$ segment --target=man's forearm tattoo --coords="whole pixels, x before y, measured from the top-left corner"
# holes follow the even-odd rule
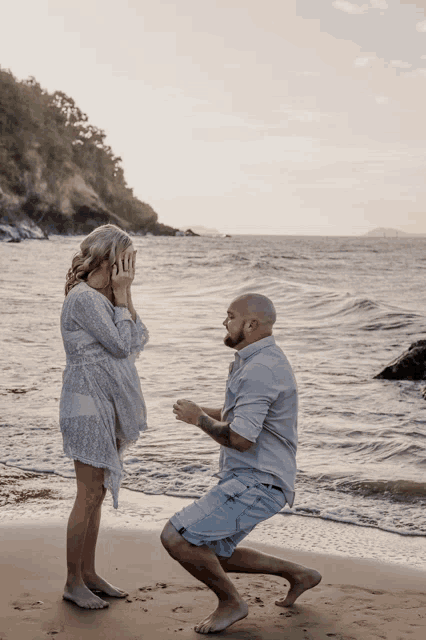
[[[224,423],[218,422],[206,415],[201,415],[198,420],[198,426],[208,435],[221,445],[232,448],[230,441],[230,434],[229,423]]]

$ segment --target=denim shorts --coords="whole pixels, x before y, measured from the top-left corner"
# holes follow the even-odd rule
[[[257,524],[271,517],[280,511],[286,503],[285,494],[280,490],[269,486],[269,488],[249,475],[234,473],[220,480],[217,486],[212,489],[205,495],[175,514],[170,521],[177,531],[190,543],[197,546],[206,545],[218,556],[229,558],[233,553],[236,547]]]

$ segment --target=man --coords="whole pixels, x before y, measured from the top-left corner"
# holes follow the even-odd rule
[[[177,419],[197,426],[221,445],[218,485],[201,498],[174,515],[163,529],[161,540],[168,553],[196,578],[205,584],[217,595],[219,602],[217,609],[194,628],[196,632],[205,634],[219,632],[248,615],[248,607],[226,574],[232,572],[271,574],[285,578],[291,584],[287,597],[275,603],[280,606],[291,606],[303,592],[320,583],[321,575],[316,571],[249,548],[236,546],[257,524],[279,512],[287,502],[292,506],[294,498],[294,481],[296,470],[297,424],[297,388],[290,364],[272,336],[276,315],[273,303],[263,295],[249,294],[238,297],[230,306],[224,324],[228,332],[223,343],[236,350],[235,361],[231,366],[226,388],[225,403],[222,410],[201,407],[188,400],[178,400],[173,409]]]

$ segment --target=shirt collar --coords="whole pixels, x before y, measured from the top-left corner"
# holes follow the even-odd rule
[[[253,343],[248,345],[239,351],[234,355],[238,355],[242,360],[246,360],[253,355],[262,349],[271,346],[275,346],[275,340],[274,336],[268,336]]]

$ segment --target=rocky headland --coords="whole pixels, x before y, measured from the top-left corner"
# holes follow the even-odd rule
[[[58,91],[51,95],[39,85],[34,78],[19,82],[11,72],[0,67],[0,239],[15,242],[28,238],[44,239],[50,234],[85,234],[101,224],[114,223],[131,233],[175,236],[177,229],[158,222],[158,215],[150,205],[139,200],[125,181],[120,159],[105,142],[106,134],[88,122],[88,117],[78,108],[73,99]]]

